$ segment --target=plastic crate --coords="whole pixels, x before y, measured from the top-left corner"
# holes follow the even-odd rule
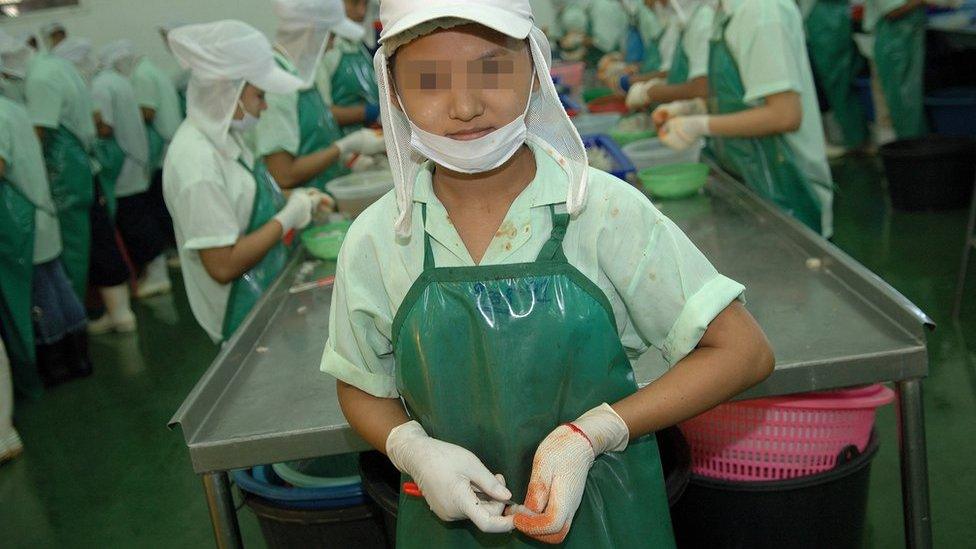
[[[612,169],[608,170],[609,173],[620,179],[631,182],[635,181],[636,175],[636,169],[629,159],[619,146],[615,143],[609,135],[604,134],[582,135],[582,140],[585,147],[588,150],[595,148],[602,150],[609,156],[613,163]]]

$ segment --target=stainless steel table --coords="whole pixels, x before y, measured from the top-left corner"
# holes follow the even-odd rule
[[[895,382],[899,395],[900,439],[905,536],[909,548],[931,547],[928,486],[921,384],[928,371],[925,331],[933,323],[914,305],[851,258],[720,173],[711,179],[705,194],[689,199],[658,204],[714,262],[719,270],[747,285],[748,307],[766,331],[778,357],[774,375],[741,398],[789,394],[887,381]],[[303,257],[296,256],[197,384],[170,423],[182,427],[195,472],[202,475],[218,548],[242,546],[226,471],[254,465],[365,450],[367,445],[351,431],[338,406],[334,378],[319,372],[319,363],[327,335],[331,288],[323,288],[290,295],[291,285],[329,273],[331,266],[320,263],[312,273],[302,272]]]

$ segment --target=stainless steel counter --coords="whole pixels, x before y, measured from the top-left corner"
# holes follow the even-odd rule
[[[659,203],[659,207],[688,234],[720,271],[746,285],[748,307],[766,331],[778,357],[775,373],[743,398],[821,390],[882,381],[899,381],[904,434],[903,465],[909,546],[928,547],[928,502],[919,380],[928,373],[924,328],[932,322],[895,290],[833,246],[761,200],[726,175],[713,176],[705,194],[686,200]],[[170,423],[182,427],[195,471],[205,475],[219,545],[232,546],[240,542],[232,513],[226,512],[226,471],[234,468],[366,449],[365,444],[350,430],[337,404],[334,378],[319,372],[319,363],[327,335],[331,288],[321,288],[291,295],[288,290],[294,284],[332,273],[332,265],[318,263],[312,272],[302,271],[303,258],[298,254],[196,386]],[[654,360],[643,361],[637,371],[646,380],[654,376]]]

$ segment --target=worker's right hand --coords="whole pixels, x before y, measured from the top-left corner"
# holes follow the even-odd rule
[[[365,128],[363,128],[344,137],[336,141],[335,144],[343,156],[349,153],[355,153],[365,155],[374,155],[385,151],[385,143],[382,131]]]
[[[652,102],[648,92],[654,87],[663,83],[663,79],[654,78],[649,80],[640,82],[632,83],[628,92],[625,101],[626,106],[633,111],[644,109],[651,105]]]
[[[659,131],[669,119],[676,117],[707,114],[707,105],[703,99],[699,98],[688,100],[680,100],[664,104],[656,108],[652,113],[652,120]]]
[[[478,498],[474,490],[476,486],[482,492],[498,502],[509,500],[513,496],[505,486],[502,478],[494,476],[474,454],[464,448],[430,437],[418,422],[410,421],[393,429],[386,442],[386,453],[398,470],[410,476],[420,489],[432,511],[443,521],[453,521],[469,519],[482,531],[492,533],[504,533],[514,530],[514,517],[503,515],[505,505],[501,503],[487,503]]]
[[[273,218],[281,224],[284,234],[294,229],[302,229],[309,225],[312,219],[313,212],[319,207],[320,203],[314,200],[311,194],[302,189],[297,189],[292,191],[285,205]]]

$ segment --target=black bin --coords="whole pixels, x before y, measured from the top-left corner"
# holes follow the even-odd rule
[[[869,485],[870,465],[878,450],[877,434],[873,434],[863,454],[853,446],[845,450],[834,469],[814,475],[782,481],[736,482],[693,476],[684,496],[671,511],[678,547],[721,549],[741,548],[758,549],[822,549],[863,548],[864,529]]]
[[[335,509],[291,509],[245,492],[244,504],[256,515],[266,544],[269,549],[301,549],[315,547],[336,547],[362,549],[384,549],[387,543],[381,519],[375,512],[373,507],[367,504]]]
[[[888,185],[889,194],[894,208],[905,211],[944,210],[963,208],[969,205],[976,174],[976,142],[968,138],[932,135],[924,138],[897,141],[882,146],[880,152]]]

